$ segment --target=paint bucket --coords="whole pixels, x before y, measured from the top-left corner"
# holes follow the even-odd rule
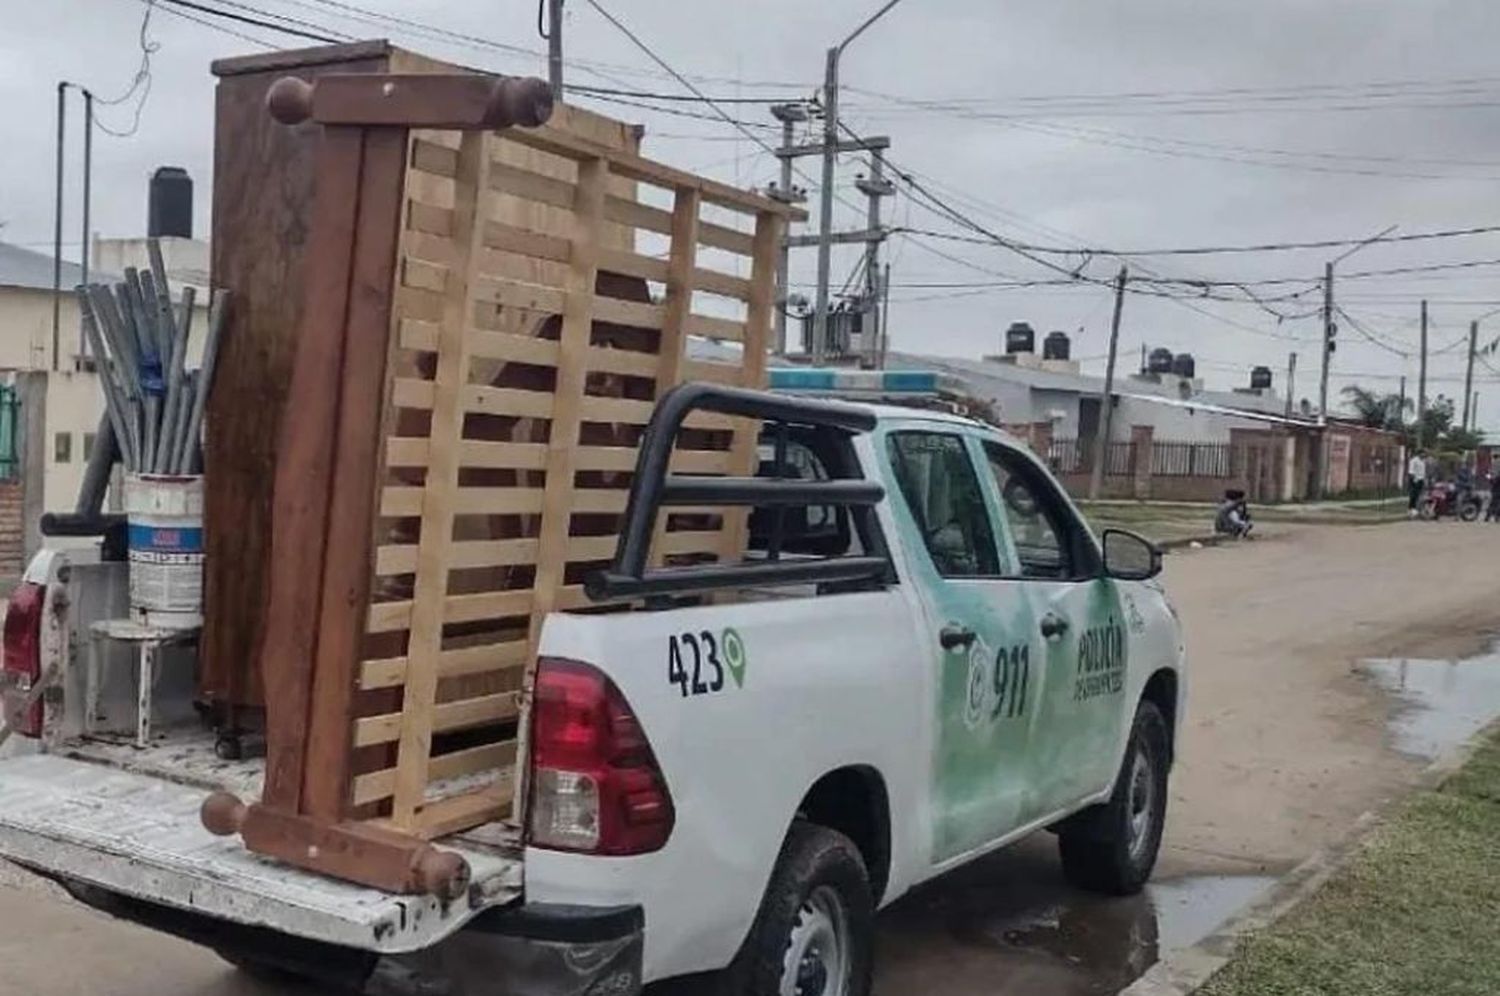
[[[129,592],[132,617],[143,624],[171,628],[193,628],[202,624],[203,558],[203,480],[201,475],[172,475],[128,474],[124,488],[128,530]]]

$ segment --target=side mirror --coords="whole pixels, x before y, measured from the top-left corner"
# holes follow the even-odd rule
[[[1154,543],[1135,533],[1117,529],[1106,529],[1103,534],[1103,550],[1104,572],[1107,577],[1121,580],[1140,581],[1155,577],[1162,570],[1162,552]]]

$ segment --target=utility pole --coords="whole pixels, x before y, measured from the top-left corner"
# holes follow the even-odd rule
[[[771,106],[770,111],[782,124],[782,144],[776,152],[781,164],[780,182],[768,192],[772,198],[786,204],[795,204],[806,200],[806,193],[795,186],[793,181],[795,156],[792,154],[795,124],[808,120],[807,106],[801,103],[784,103]],[[776,283],[775,354],[785,355],[787,348],[787,311],[789,304],[789,244],[784,237],[778,249]]]
[[[880,342],[877,368],[884,370],[889,346],[888,326],[889,318],[890,262],[886,262],[883,267],[881,282],[881,323],[879,329]]]
[[[829,304],[829,287],[833,238],[832,219],[834,171],[839,142],[838,96],[839,80],[839,61],[844,49],[877,20],[901,0],[888,0],[876,12],[862,23],[839,44],[827,49],[823,95],[824,111],[823,141],[821,150],[822,166],[818,239],[817,282],[812,343],[812,361],[816,366],[823,363],[826,351]]]
[[[91,242],[90,223],[92,154],[92,135],[94,123],[94,96],[90,90],[83,89],[84,104],[83,171],[82,210],[82,235],[80,252],[81,270],[81,283],[87,284],[89,277],[89,269]],[[81,319],[80,321],[78,353],[80,360],[87,355],[87,342]]]
[[[885,318],[880,305],[881,295],[881,277],[879,259],[879,251],[885,237],[881,224],[881,198],[895,194],[895,185],[885,178],[883,151],[876,149],[871,154],[871,172],[869,177],[862,177],[856,181],[856,186],[867,198],[867,230],[869,237],[866,241],[864,264],[865,284],[865,314],[869,316],[869,328],[865,334],[866,362],[871,366],[882,366],[879,337]]]
[[[1297,354],[1294,350],[1289,353],[1287,372],[1285,413],[1289,418],[1293,412],[1295,389],[1295,380],[1297,361]]]
[[[1108,352],[1105,381],[1101,402],[1101,413],[1096,429],[1089,490],[1090,500],[1097,499],[1101,493],[1113,418],[1113,387],[1123,301],[1128,275],[1127,267],[1122,265],[1116,281],[1114,306]]]
[[[563,20],[562,16],[563,0],[546,0],[548,29],[547,36],[549,81],[553,97],[556,102],[562,102],[564,94],[563,71]]]
[[[1420,360],[1417,410],[1416,443],[1418,451],[1425,448],[1425,417],[1427,402],[1428,323],[1428,305],[1425,299],[1421,303],[1420,332]]]
[[[1317,435],[1317,455],[1315,477],[1311,494],[1315,500],[1322,498],[1325,490],[1328,467],[1328,451],[1327,426],[1329,369],[1334,337],[1333,312],[1333,297],[1334,263],[1330,261],[1325,264],[1324,297],[1322,312],[1323,322],[1322,352],[1319,394],[1319,429]]]
[[[60,339],[61,268],[63,205],[65,104],[67,83],[60,81],[57,85],[57,107],[54,238],[52,322],[52,370],[60,370]]]
[[[1397,417],[1398,423],[1404,423],[1405,406],[1407,402],[1407,377],[1403,374],[1400,378],[1398,410]]]
[[[1477,343],[1478,321],[1471,321],[1469,339],[1461,425],[1466,431],[1470,422],[1471,404],[1471,396],[1473,389],[1473,374]]]
[[[1472,403],[1471,407],[1472,419],[1472,424],[1466,427],[1470,431],[1474,431],[1477,426],[1479,401],[1480,392],[1475,390],[1472,395]]]

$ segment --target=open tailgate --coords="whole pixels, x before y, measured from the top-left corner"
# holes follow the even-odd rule
[[[9,758],[0,763],[0,856],[46,874],[71,878],[143,900],[328,943],[390,954],[422,949],[446,937],[481,910],[507,903],[521,896],[520,856],[474,842],[446,842],[442,845],[463,855],[471,865],[472,881],[468,899],[446,904],[431,896],[395,895],[308,873],[250,853],[236,837],[215,837],[202,827],[198,814],[206,790],[95,763],[49,754]]]

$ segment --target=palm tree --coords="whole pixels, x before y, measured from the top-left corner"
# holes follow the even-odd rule
[[[1378,394],[1359,385],[1349,385],[1341,389],[1347,403],[1361,424],[1372,427],[1399,431],[1403,426],[1403,415],[1411,405],[1410,401],[1397,394]]]

